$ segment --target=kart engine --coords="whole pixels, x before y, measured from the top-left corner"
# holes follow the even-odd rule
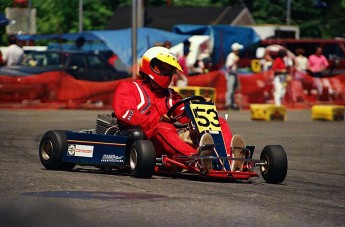
[[[96,121],[96,133],[99,134],[106,134],[115,135],[119,130],[117,120],[113,114],[98,114]]]

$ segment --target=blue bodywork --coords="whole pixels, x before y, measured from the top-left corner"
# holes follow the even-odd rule
[[[128,140],[128,136],[101,135],[103,134],[84,133],[74,132],[68,131],[66,134],[68,147],[67,151],[63,154],[62,161],[67,162],[75,163],[83,165],[122,165],[126,164],[126,145]]]

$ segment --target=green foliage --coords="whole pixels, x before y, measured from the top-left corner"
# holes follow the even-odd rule
[[[295,0],[291,0],[291,8],[290,25],[299,25],[301,33],[301,37],[322,38],[327,38],[345,35],[345,0],[322,0],[327,3],[327,7],[323,8],[320,5],[316,6],[316,0],[307,0],[301,1]],[[172,6],[227,6],[237,4],[245,4],[248,8],[257,24],[287,24],[287,0],[190,0],[144,0],[145,6],[157,6],[170,4]],[[37,9],[37,31],[39,34],[79,32],[79,0],[32,0],[33,7]],[[133,0],[83,0],[83,30],[99,30],[104,29],[115,9],[120,6],[130,6]],[[13,0],[0,0],[0,12],[4,12],[6,7],[13,7]],[[0,27],[0,45],[6,45],[5,27]]]
[[[321,7],[321,5],[317,5],[315,0],[305,0],[303,1],[291,0],[290,25],[298,25],[300,28],[300,36],[303,38],[330,38],[344,35],[345,27],[345,0],[338,1],[324,0],[323,2],[327,4],[327,7]],[[257,24],[286,24],[287,20],[287,0],[257,0],[253,1],[250,0],[244,1],[247,5],[253,17]]]
[[[75,0],[62,0],[58,1],[48,0],[35,0],[33,6],[37,8],[37,20],[38,28],[37,26],[38,33],[58,33],[79,32],[79,1]],[[83,0],[83,30],[96,30],[103,29],[105,25],[109,19],[112,15],[116,5],[109,0],[100,0],[96,1],[88,0]]]
[[[32,0],[32,7],[37,9],[37,33],[41,34],[79,32],[79,0]],[[96,1],[90,0],[83,0],[83,30],[99,30],[103,29],[110,18],[112,16],[115,9],[120,3],[120,1],[108,0],[100,0]],[[1,0],[0,8],[1,12],[4,12],[6,7],[13,7],[13,0]],[[4,26],[1,30],[1,36],[0,45],[7,45]]]

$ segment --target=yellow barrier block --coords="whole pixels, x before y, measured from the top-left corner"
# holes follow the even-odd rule
[[[284,106],[272,104],[252,104],[250,105],[251,115],[251,119],[254,120],[267,120],[265,121],[277,120],[282,121],[286,120],[286,109]]]
[[[319,120],[338,121],[343,121],[344,119],[344,113],[345,107],[342,105],[314,105],[312,108],[312,119],[315,120]]]
[[[252,61],[251,59],[250,65],[251,63],[251,68],[252,72],[256,73],[261,71],[261,67],[260,60],[258,59],[253,59]]]
[[[184,97],[195,96],[201,96],[211,98],[214,102],[216,99],[216,93],[215,88],[211,87],[207,87],[191,86],[186,86],[182,87],[172,87],[175,91],[179,93],[184,99]]]

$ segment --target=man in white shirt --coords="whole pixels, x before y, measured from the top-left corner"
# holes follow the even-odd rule
[[[237,110],[239,109],[238,105],[235,102],[234,97],[235,89],[239,87],[238,75],[237,74],[239,57],[239,53],[242,48],[244,46],[238,43],[233,43],[231,46],[232,52],[227,56],[225,64],[226,70],[227,90],[225,99],[225,107]]]
[[[21,57],[24,53],[23,49],[17,45],[17,41],[15,36],[13,35],[11,35],[8,37],[9,45],[5,52],[3,56],[3,59],[6,65],[8,66],[17,64]]]

